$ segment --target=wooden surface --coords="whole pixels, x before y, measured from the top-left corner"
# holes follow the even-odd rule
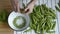
[[[0,34],[13,34],[14,32],[9,26],[8,24],[4,22],[2,24],[0,21]],[[3,9],[7,9],[9,13],[12,11],[11,3],[10,0],[0,0],[0,10]]]
[[[0,22],[0,34],[13,34],[14,33],[12,29],[9,27],[8,23],[2,22]]]
[[[0,9],[7,9],[9,13],[10,12],[12,11],[12,9],[11,0],[0,0]]]

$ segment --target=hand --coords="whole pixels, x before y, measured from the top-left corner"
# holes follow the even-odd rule
[[[27,7],[26,6],[25,13],[28,14],[32,13],[34,6],[34,5],[36,1],[37,0],[31,0]]]
[[[28,14],[32,13],[34,6],[34,5],[36,1],[37,0],[31,0],[28,4],[26,8],[24,10],[26,14]],[[16,7],[17,9],[15,10],[20,11],[19,9],[21,9],[19,6],[18,0],[14,0],[16,5]]]
[[[15,6],[14,6],[16,11],[20,12],[19,8],[20,10],[19,4],[19,0],[14,0],[15,4]]]

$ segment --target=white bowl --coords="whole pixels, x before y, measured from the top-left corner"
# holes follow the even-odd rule
[[[9,15],[8,19],[8,23],[9,25],[12,29],[21,31],[26,29],[29,25],[30,19],[28,15],[19,13],[14,11]],[[26,20],[26,26],[20,29],[16,28],[13,24],[14,17],[15,18],[18,16],[23,16]]]

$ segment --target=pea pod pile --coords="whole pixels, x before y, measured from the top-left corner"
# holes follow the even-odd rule
[[[55,18],[56,20],[56,14],[54,10],[50,8],[49,8],[44,4],[36,6],[35,5],[33,11],[30,15],[31,20],[30,23],[30,29],[26,30],[26,32],[27,32],[33,29],[35,32],[35,33],[39,33],[42,32],[42,34],[44,34],[44,32],[48,32],[49,30],[53,30],[55,27],[56,23]]]

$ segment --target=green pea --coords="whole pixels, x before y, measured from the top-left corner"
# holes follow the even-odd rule
[[[13,21],[13,24],[15,27],[20,29],[21,28],[25,27],[26,23],[26,21],[24,17],[20,16],[16,17]],[[16,21],[18,21],[16,20],[21,18],[23,18],[23,23],[19,25],[17,25]]]

